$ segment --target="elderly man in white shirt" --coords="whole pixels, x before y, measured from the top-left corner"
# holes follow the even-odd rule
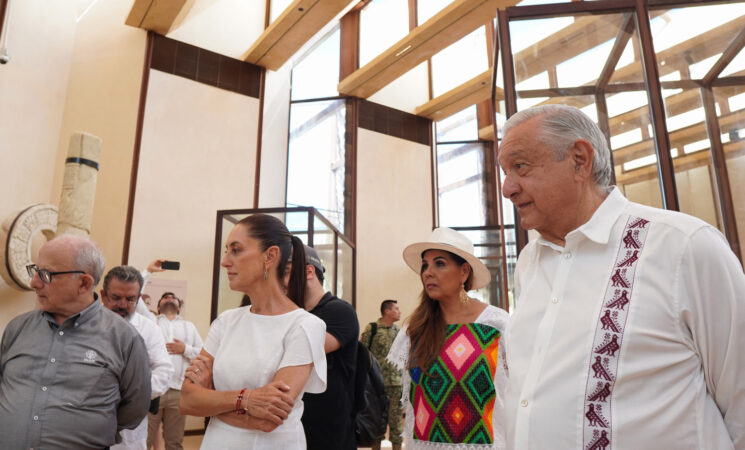
[[[149,414],[148,437],[148,449],[155,442],[160,424],[163,423],[163,436],[167,450],[181,449],[184,433],[185,417],[179,413],[178,406],[185,371],[191,362],[200,352],[203,344],[200,336],[194,324],[181,318],[180,313],[183,302],[171,292],[165,292],[161,297],[157,305],[158,313],[156,320],[166,342],[165,346],[169,354],[171,363],[175,369],[169,383],[169,389],[162,398],[158,412]]]
[[[698,219],[681,213],[657,209],[630,202],[609,182],[612,169],[607,141],[597,125],[575,107],[548,105],[517,112],[505,125],[498,157],[505,176],[502,194],[514,203],[523,227],[541,234],[521,251],[515,274],[515,310],[506,336],[510,386],[506,397],[507,435],[509,449],[637,450],[642,449],[745,449],[745,307],[745,278],[742,267],[719,230]]]
[[[168,388],[168,384],[174,369],[169,359],[163,337],[158,327],[150,320],[135,311],[143,284],[143,279],[140,273],[134,268],[130,266],[117,266],[109,271],[104,279],[101,294],[104,306],[116,313],[129,322],[139,333],[143,339],[147,348],[151,372],[151,399],[156,399],[165,393]],[[120,433],[123,442],[110,448],[120,450],[145,450],[147,438],[147,420],[143,419],[135,430],[125,430]]]

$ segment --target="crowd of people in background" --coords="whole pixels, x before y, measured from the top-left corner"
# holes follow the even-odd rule
[[[66,234],[42,245],[35,264],[26,267],[40,307],[10,321],[0,342],[0,445],[4,449],[150,449],[162,434],[167,449],[182,449],[186,415],[210,418],[201,443],[203,449],[357,449],[355,425],[358,340],[379,362],[389,402],[387,436],[394,450],[539,448],[605,450],[680,448],[745,449],[745,307],[745,273],[720,231],[696,218],[629,202],[614,185],[608,140],[596,124],[576,107],[547,105],[518,112],[505,123],[498,158],[504,174],[502,194],[514,204],[523,228],[539,233],[520,253],[515,274],[515,310],[512,314],[478,300],[475,294],[495,278],[466,235],[444,226],[403,249],[403,261],[418,275],[422,287],[418,305],[399,329],[399,301],[389,298],[380,304],[380,318],[361,329],[352,304],[324,290],[325,268],[316,250],[303,244],[277,217],[254,213],[237,223],[228,236],[222,264],[232,290],[243,293],[242,306],[222,312],[212,323],[203,343],[195,325],[182,317],[184,301],[172,292],[163,292],[157,302],[142,291],[148,278],[162,269],[163,260],[155,260],[142,272],[130,266],[115,266],[104,276],[104,260],[98,247],[88,238]],[[372,447],[381,448],[382,434]]]

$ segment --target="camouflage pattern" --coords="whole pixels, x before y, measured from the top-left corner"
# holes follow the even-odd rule
[[[377,330],[371,344],[370,339],[372,331],[372,325],[368,323],[361,336],[360,341],[368,347],[373,356],[377,359],[381,366],[386,392],[389,398],[389,413],[388,418],[389,438],[395,449],[399,449],[403,440],[403,409],[401,400],[402,392],[401,378],[402,373],[387,361],[386,357],[399,331],[399,327],[393,323],[390,327],[383,325],[380,319],[376,320]]]
[[[383,378],[386,386],[401,386],[401,372],[385,359],[399,331],[398,325],[393,324],[390,327],[383,325],[379,318],[377,321],[377,331],[373,339],[372,345],[370,345],[371,325],[368,323],[360,339],[361,342],[366,345],[381,365]]]

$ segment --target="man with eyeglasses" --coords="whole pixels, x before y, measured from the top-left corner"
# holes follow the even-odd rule
[[[5,329],[0,346],[0,447],[7,449],[52,448],[101,449],[115,444],[120,430],[135,428],[146,414],[150,399],[149,370],[145,346],[137,331],[101,305],[94,290],[101,278],[104,268],[104,261],[100,251],[93,242],[81,236],[63,235],[44,244],[40,249],[36,264],[27,267],[40,309],[20,315],[12,320]]]
[[[118,314],[133,326],[144,340],[151,370],[150,386],[152,400],[157,399],[168,390],[169,382],[174,369],[166,351],[166,344],[159,328],[155,323],[135,311],[143,284],[143,278],[138,270],[130,266],[116,266],[105,275],[101,292],[104,306]],[[147,437],[147,419],[143,419],[141,423],[134,430],[122,432],[122,442],[111,449],[145,450]]]

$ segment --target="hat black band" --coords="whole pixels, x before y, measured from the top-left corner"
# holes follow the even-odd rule
[[[90,167],[98,171],[99,169],[99,165],[100,164],[95,161],[83,158],[77,157],[68,157],[65,161],[66,165],[68,163],[76,163],[85,165]]]

